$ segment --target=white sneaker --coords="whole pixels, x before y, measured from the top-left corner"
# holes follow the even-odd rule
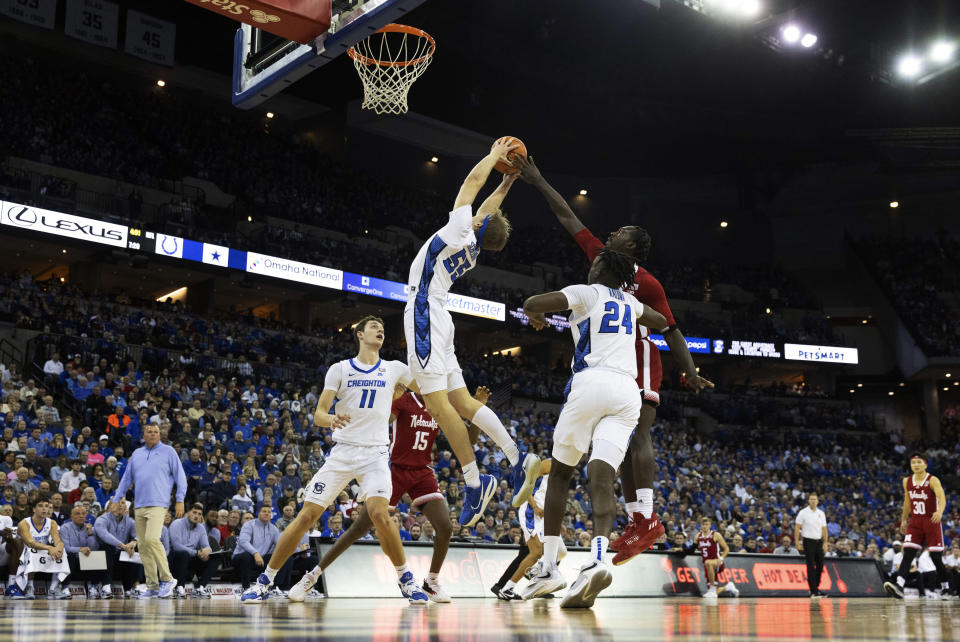
[[[275,586],[270,589],[270,596],[274,598],[286,598],[288,593],[284,591]]]
[[[306,597],[312,599],[324,599],[325,597],[324,593],[321,592],[314,588],[307,593]],[[288,597],[289,600],[289,594]]]
[[[728,581],[724,588],[724,591],[731,594],[735,597],[739,597],[739,590],[736,586],[732,581]]]
[[[99,599],[99,591],[97,586],[92,585],[88,587],[87,594],[87,600],[94,600]]]
[[[524,577],[528,580],[530,580],[542,573],[542,560],[539,560],[534,564],[525,572]]]
[[[581,568],[580,572],[561,602],[561,608],[588,608],[592,607],[598,594],[612,584],[612,574],[605,564],[594,560],[586,566]]]
[[[439,583],[433,583],[426,579],[425,579],[422,586],[423,591],[427,594],[431,601],[439,603],[450,603],[451,601],[450,597],[443,589]]]
[[[704,598],[717,598],[718,596],[715,586],[711,585],[708,589],[702,596]]]
[[[108,585],[104,586],[99,584],[97,587],[100,599],[107,600],[113,598],[113,592],[112,585]]]
[[[65,587],[59,587],[52,591],[48,589],[47,596],[46,595],[47,600],[69,600],[73,598],[69,589]]]
[[[209,588],[205,586],[195,586],[193,593],[193,597],[199,599],[211,599],[211,592]]]
[[[534,578],[521,590],[520,595],[523,600],[529,600],[544,595],[558,591],[566,587],[567,585],[565,580],[556,567],[552,567],[544,570]]]
[[[290,602],[303,602],[308,594],[316,583],[319,578],[320,574],[315,574],[311,571],[306,573],[289,591],[287,596]]]
[[[926,591],[925,598],[932,601],[938,601],[942,599],[938,591]]]
[[[187,598],[186,597],[186,592],[184,587],[182,586],[178,586],[175,588],[175,592],[176,598],[183,599]]]

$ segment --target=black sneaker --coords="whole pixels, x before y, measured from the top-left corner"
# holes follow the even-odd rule
[[[499,591],[498,596],[499,599],[505,601],[514,601],[523,599],[511,588]]]
[[[887,594],[899,599],[904,599],[904,594],[902,588],[894,581],[886,581],[883,586]]]
[[[499,598],[499,595],[502,588],[502,586],[498,584],[494,584],[490,589],[490,590],[495,596]]]

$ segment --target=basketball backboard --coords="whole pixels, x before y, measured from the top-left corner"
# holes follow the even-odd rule
[[[306,45],[283,39],[244,23],[235,34],[232,105],[242,109],[249,109],[258,105],[296,81],[327,63],[383,26],[397,21],[426,0],[333,0],[330,26],[326,33],[315,39],[313,43]]]

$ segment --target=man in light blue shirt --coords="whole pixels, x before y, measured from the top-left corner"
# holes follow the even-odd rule
[[[233,563],[239,574],[244,591],[248,588],[252,580],[260,574],[270,559],[280,535],[279,530],[271,523],[272,513],[271,506],[261,506],[257,519],[247,521],[241,529],[233,556]],[[279,577],[289,573],[289,559],[278,572],[277,586],[287,585]]]
[[[171,570],[178,583],[177,592],[178,597],[185,597],[185,586],[195,575],[199,578],[195,585],[195,597],[209,599],[211,594],[207,586],[218,567],[219,557],[211,555],[212,551],[204,521],[202,504],[195,503],[184,517],[171,522],[169,529],[171,549],[169,556]]]
[[[87,512],[83,505],[78,503],[74,505],[70,519],[60,527],[59,533],[64,546],[71,569],[70,580],[88,580],[88,599],[99,599],[103,591],[110,592],[109,585],[105,590],[102,586],[104,571],[81,571],[79,561],[81,555],[86,558],[94,551],[100,550],[101,546],[92,525],[86,522]]]
[[[175,517],[179,519],[185,514],[183,503],[187,488],[186,476],[180,459],[173,447],[160,443],[160,431],[156,424],[150,423],[143,431],[144,445],[133,452],[125,469],[114,500],[122,500],[128,489],[133,485],[137,538],[148,590],[141,596],[166,598],[172,596],[177,583],[170,572],[168,562],[160,539],[164,518],[169,508],[170,496],[175,483],[176,487]]]
[[[124,591],[131,591],[139,575],[139,565],[126,562],[119,562],[120,552],[124,551],[131,555],[136,551],[137,544],[134,521],[128,516],[126,502],[121,501],[110,503],[105,511],[96,518],[93,529],[102,548],[106,554],[107,568],[103,581],[106,588],[99,596],[103,599],[109,599],[113,596],[109,589],[116,573],[121,581]]]

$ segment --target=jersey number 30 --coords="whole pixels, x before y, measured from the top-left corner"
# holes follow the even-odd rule
[[[918,515],[925,515],[925,508],[926,506],[924,502],[920,501],[916,501],[912,503],[914,507],[913,514]]]
[[[606,314],[602,318],[599,333],[618,333],[620,328],[623,327],[628,335],[633,333],[634,324],[633,326],[634,319],[630,305],[623,305],[622,322],[621,315],[620,304],[614,301],[608,301],[605,305],[604,310]]]

